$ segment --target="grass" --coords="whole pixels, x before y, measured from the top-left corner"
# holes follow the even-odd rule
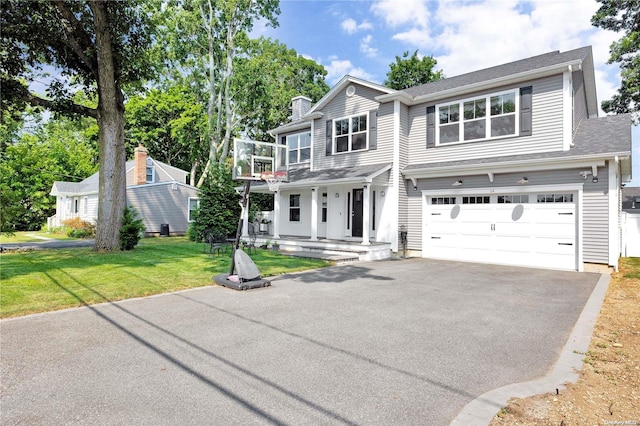
[[[228,272],[230,267],[230,256],[225,254],[213,256],[203,252],[203,244],[190,242],[185,238],[144,239],[133,251],[108,253],[95,253],[89,248],[43,250],[2,254],[0,258],[0,318],[5,318],[136,297],[145,296],[214,284],[211,277],[220,273]],[[259,249],[250,255],[264,277],[327,266],[327,261],[290,257],[272,251]]]
[[[44,231],[20,231],[9,235],[5,234],[0,234],[0,244],[22,243],[41,242],[45,238],[63,240],[73,240],[77,238],[72,238],[63,233],[52,233]]]

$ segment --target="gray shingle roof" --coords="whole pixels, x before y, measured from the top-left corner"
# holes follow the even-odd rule
[[[330,184],[337,181],[363,181],[371,176],[391,167],[391,163],[384,163],[371,165],[343,168],[330,169],[317,171],[312,171],[308,168],[293,170],[289,170],[289,185],[302,186],[317,184]],[[259,189],[262,185],[266,186],[266,183],[261,182],[257,182],[254,187]],[[288,184],[283,184],[284,189]]]
[[[555,159],[589,156],[600,156],[604,157],[631,153],[631,115],[627,114],[617,115],[585,120],[580,124],[574,137],[574,146],[567,151],[559,151],[520,155],[513,155],[497,157],[419,164],[409,165],[402,171],[421,170],[432,168],[457,167],[493,164],[497,164],[515,161]]]
[[[413,97],[418,97],[468,85],[493,80],[499,78],[565,63],[575,60],[582,60],[586,58],[592,50],[589,46],[561,53],[558,51],[551,52],[517,61],[456,76],[406,89],[404,91]]]

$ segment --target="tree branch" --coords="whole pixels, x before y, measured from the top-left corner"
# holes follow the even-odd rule
[[[88,107],[70,102],[66,102],[62,103],[39,97],[30,92],[26,89],[20,93],[19,98],[32,106],[41,107],[57,112],[76,114],[87,116],[97,119],[98,117],[98,113],[97,109]]]
[[[87,68],[87,69],[97,77],[97,61],[87,56],[85,50],[92,46],[93,44],[90,38],[83,29],[78,21],[62,0],[54,0],[53,2],[63,18],[63,23],[67,37],[68,43],[73,51]],[[83,46],[79,45],[82,41]]]

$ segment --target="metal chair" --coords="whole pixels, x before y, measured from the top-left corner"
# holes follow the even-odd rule
[[[208,234],[208,239],[210,247],[209,252],[214,256],[216,252],[219,254],[228,252],[229,244],[227,238],[226,233],[220,230],[214,230]]]
[[[253,249],[255,254],[257,251],[257,249],[255,245],[257,236],[255,232],[251,232],[249,235],[249,241],[243,241],[243,249],[249,253],[250,254],[251,252],[252,247]]]

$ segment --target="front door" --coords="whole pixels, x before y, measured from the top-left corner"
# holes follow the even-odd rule
[[[363,233],[363,189],[353,189],[352,224],[352,237],[362,237]]]

